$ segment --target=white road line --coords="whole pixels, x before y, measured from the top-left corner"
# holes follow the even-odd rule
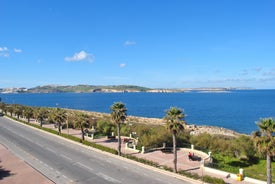
[[[56,153],[56,151],[48,147],[46,147],[46,149],[54,153]]]
[[[98,176],[110,182],[115,183],[120,183],[122,182],[116,179],[106,175],[100,172],[96,174]]]
[[[95,170],[79,162],[76,163],[76,164],[85,169],[87,169],[93,172]]]
[[[63,155],[61,154],[60,156],[68,160],[72,161],[73,160],[69,157],[65,155]]]

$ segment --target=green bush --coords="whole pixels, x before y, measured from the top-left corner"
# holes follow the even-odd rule
[[[220,178],[217,178],[206,175],[207,176],[203,176],[202,180],[205,182],[213,184],[226,184],[224,180]]]
[[[156,167],[159,167],[159,164],[155,162],[142,158],[137,157],[133,155],[126,154],[122,154],[123,157],[136,161],[141,163],[145,163],[144,164]]]
[[[108,152],[114,154],[118,154],[117,150],[116,150],[112,148],[111,148],[98,144],[84,140],[82,143],[85,145],[90,146],[94,148],[98,149],[102,151]]]
[[[98,133],[100,133],[106,135],[111,135],[112,132],[116,132],[116,127],[113,123],[105,121],[98,121],[97,123],[97,127]]]

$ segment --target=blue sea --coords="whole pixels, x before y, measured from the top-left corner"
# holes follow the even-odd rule
[[[23,94],[0,94],[3,103],[18,104],[33,106],[54,107],[58,107],[91,111],[110,113],[110,106],[115,102],[123,102],[126,106],[128,110],[128,115],[155,118],[164,118],[166,110],[173,106],[183,109],[186,116],[185,120],[188,124],[205,125],[218,126],[234,130],[241,133],[249,134],[258,129],[256,123],[260,118],[271,117],[275,117],[275,90],[235,90],[224,93],[206,92],[166,93],[59,93],[37,94],[31,94],[27,93]]]

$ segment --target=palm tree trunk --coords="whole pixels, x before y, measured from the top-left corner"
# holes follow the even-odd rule
[[[61,134],[61,126],[59,122],[58,124],[58,132],[60,136]]]
[[[82,139],[84,142],[84,131],[83,127],[81,127]]]
[[[176,173],[177,173],[177,156],[176,141],[176,136],[174,132],[173,134],[173,147],[174,161],[173,159],[174,167],[173,172]]]
[[[118,155],[121,156],[121,143],[120,130],[120,123],[118,123],[117,126],[118,140]]]
[[[267,158],[266,156],[267,161],[266,159],[267,163],[267,184],[272,184],[272,174],[271,161],[271,157],[269,153],[267,153]]]

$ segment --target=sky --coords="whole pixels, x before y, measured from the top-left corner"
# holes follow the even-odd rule
[[[0,88],[19,87],[24,87],[28,88],[45,85],[75,85],[79,84],[96,85],[135,85],[153,88],[187,88],[210,87],[246,87],[260,89],[275,89],[275,0],[269,0],[112,0],[0,0]]]

